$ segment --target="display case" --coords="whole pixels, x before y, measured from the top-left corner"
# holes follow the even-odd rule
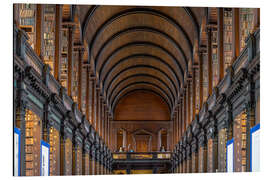
[[[44,41],[44,55],[43,60],[44,58],[44,63],[49,65],[50,66],[52,75],[54,74],[54,70],[55,52],[55,19],[56,5],[51,5],[48,4],[44,5],[44,20],[43,24],[44,36],[43,35]]]
[[[58,130],[54,129],[56,128],[51,127],[49,131],[49,135],[50,153],[50,175],[59,175],[60,169],[59,170],[60,158],[60,138]]]
[[[232,12],[232,8],[224,8],[223,17],[223,33],[224,39],[223,37],[224,53],[224,71],[226,74],[226,70],[232,63],[232,55],[233,57],[232,50],[233,37],[232,28],[232,17],[233,19]]]
[[[249,34],[252,33],[254,25],[254,10],[251,8],[241,8],[239,9],[240,17],[240,52],[242,51],[246,44],[245,41]]]
[[[25,31],[29,37],[28,43],[30,44],[33,49],[34,49],[35,44],[36,30],[36,5],[34,4],[19,4],[19,27]]]
[[[25,175],[28,176],[40,176],[40,154],[41,128],[41,121],[39,117],[32,111],[30,110],[26,110],[25,119],[25,171],[26,169]]]

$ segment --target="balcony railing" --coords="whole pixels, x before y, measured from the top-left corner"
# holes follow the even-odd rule
[[[155,160],[164,159],[170,159],[171,157],[171,152],[116,152],[118,153],[113,153],[113,159],[118,160],[133,160],[148,159],[146,160],[153,159],[157,159]]]

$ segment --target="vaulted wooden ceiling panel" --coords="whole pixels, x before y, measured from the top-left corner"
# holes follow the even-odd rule
[[[142,31],[136,31],[134,32],[130,32],[123,35],[122,34],[122,38],[117,38],[113,41],[114,42],[109,44],[101,51],[99,56],[97,56],[96,61],[100,61],[101,60],[99,59],[104,57],[104,59],[109,56],[112,52],[121,47],[130,43],[132,43],[139,42],[137,43],[144,42],[149,44],[155,44],[155,46],[159,46],[166,50],[169,53],[178,60],[179,64],[180,67],[181,65],[184,71],[187,65],[184,60],[180,50],[178,48],[177,44],[175,44],[167,37],[157,33]]]
[[[136,44],[134,45],[126,46],[123,48],[115,51],[104,60],[100,59],[97,65],[97,71],[100,75],[100,79],[102,79],[102,75],[104,78],[105,72],[107,72],[114,65],[122,59],[125,59],[134,56],[151,56],[159,58],[164,60],[175,71],[181,83],[183,83],[183,75],[181,72],[181,67],[178,66],[177,61],[177,60],[173,58],[169,53],[157,46],[153,46],[150,44]]]
[[[170,36],[171,41],[175,41],[173,42],[182,49],[185,55],[189,60],[191,57],[191,53],[190,55],[191,50],[186,42],[185,36],[172,24],[167,21],[166,19],[158,17],[159,16],[148,14],[141,13],[139,14],[133,14],[126,16],[120,18],[112,23],[105,29],[100,34],[96,39],[93,45],[93,58],[95,58],[99,50],[105,42],[115,35],[119,35],[119,39],[125,38],[120,35],[125,33],[123,32],[120,34],[121,31],[129,31],[127,32],[139,31],[141,32],[146,31],[150,32],[151,31],[159,34],[163,33],[163,36]],[[150,37],[140,32],[135,38],[130,40],[135,41],[141,36],[147,41]],[[161,39],[159,43],[161,45]],[[114,41],[111,43],[114,44]]]
[[[183,81],[183,75],[187,69],[188,61],[193,60],[193,46],[198,47],[199,29],[201,23],[200,19],[204,14],[204,8],[164,7],[130,6],[79,6],[80,12],[79,18],[84,40],[88,45],[88,51],[85,56],[88,54],[88,63],[91,62],[91,65],[97,75],[99,82],[103,88],[102,92],[106,97],[112,108],[119,98],[129,91],[142,88],[146,88],[151,91],[161,94],[171,108],[175,105],[176,100],[182,87]]]
[[[113,67],[109,72],[104,72],[104,76],[101,76],[101,82],[104,82],[106,87],[106,83],[116,75],[120,72],[127,68],[138,67],[144,67],[142,66],[149,67],[147,70],[148,71],[152,71],[153,68],[157,68],[155,69],[158,70],[165,72],[167,74],[168,78],[170,78],[179,90],[180,82],[176,75],[175,71],[173,71],[172,67],[169,66],[164,60],[152,57],[134,56],[136,57],[133,57],[125,59],[120,63],[118,63],[118,65]]]
[[[168,106],[170,110],[172,109],[172,105],[171,105],[169,100],[168,98],[161,89],[161,88],[152,84],[142,83],[140,84],[136,84],[129,86],[128,87],[123,89],[119,92],[117,96],[115,96],[112,102],[112,106],[113,112],[115,107],[115,106],[121,98],[122,97],[126,95],[126,94],[130,92],[134,92],[136,90],[147,90],[151,92],[154,92],[160,96]]]
[[[110,88],[111,90],[111,87],[119,83],[123,80],[130,76],[133,76],[139,74],[146,74],[150,76],[153,76],[159,79],[165,83],[166,83],[173,93],[176,98],[177,96],[177,90],[175,85],[172,80],[168,78],[166,74],[164,74],[165,72],[154,69],[147,67],[136,67],[128,69],[127,69],[116,75],[116,76],[109,80],[108,81],[104,87],[104,92],[106,95],[106,97]]]
[[[130,76],[124,79],[120,82],[117,84],[112,86],[112,88],[110,88],[108,92],[108,96],[109,102],[112,102],[112,98],[113,98],[118,94],[120,90],[129,85],[141,82],[146,82],[155,84],[163,89],[171,100],[171,103],[174,102],[175,98],[176,98],[170,89],[168,85],[161,80],[153,76],[151,76],[146,74],[142,74],[140,75],[138,74],[134,76]]]

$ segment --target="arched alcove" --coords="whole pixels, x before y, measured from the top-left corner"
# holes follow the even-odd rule
[[[169,108],[168,106],[160,96],[152,92],[145,90],[139,90],[127,94],[127,95],[121,98],[116,106],[114,114],[114,120],[169,120],[170,118]]]

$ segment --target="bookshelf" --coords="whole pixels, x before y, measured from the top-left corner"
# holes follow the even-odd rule
[[[203,54],[203,101],[204,103],[207,99],[208,95],[208,64],[207,59],[205,54]]]
[[[232,41],[233,37],[232,30],[232,17],[233,19],[232,12],[232,8],[224,8],[224,15],[223,13],[224,19],[224,38],[224,69],[226,74],[226,70],[232,63]]]
[[[55,43],[55,16],[56,6],[54,5],[50,5],[46,4],[45,6],[44,4],[44,24],[43,22],[44,30],[44,63],[49,65],[51,69],[50,73],[54,74],[54,69]]]
[[[245,45],[245,40],[252,31],[253,29],[254,20],[254,16],[253,9],[251,8],[240,8],[240,51],[242,51],[246,44]]]
[[[81,87],[82,91],[82,102],[81,109],[84,115],[85,113],[86,115],[86,92],[87,86],[86,88],[87,84],[86,86],[87,73],[86,68],[83,68],[82,71],[82,89]]]
[[[78,51],[74,53],[73,65],[72,74],[73,75],[72,80],[72,97],[73,101],[77,103],[78,101],[78,68],[79,64],[78,64],[79,62],[78,57],[79,59],[78,52]]]
[[[234,147],[234,154],[235,160],[234,164],[235,168],[234,171],[239,172],[245,172],[246,170],[246,136],[247,132],[246,125],[247,119],[246,114],[245,112],[241,112],[234,120],[234,130],[233,128],[235,146]]]
[[[72,175],[72,142],[68,137],[65,142],[65,175]]]
[[[19,4],[19,25],[21,29],[22,29],[28,34],[29,38],[28,42],[34,50],[35,41],[36,23],[36,5],[32,4]]]
[[[39,176],[40,174],[39,161],[40,163],[40,150],[41,130],[41,126],[40,128],[41,121],[40,119],[33,111],[27,110],[25,116],[25,122],[26,120],[25,127],[25,159],[26,176]]]
[[[68,60],[67,56],[68,52],[68,29],[62,29],[61,34],[62,38],[60,39],[62,39],[61,56],[61,68],[60,72],[61,72],[60,78],[60,82],[63,87],[67,88],[68,71]]]
[[[50,130],[49,138],[50,148],[50,175],[58,175],[57,172],[59,172],[58,167],[58,163],[60,162],[56,161],[59,159],[60,153],[60,138],[59,133],[55,128],[51,127]]]
[[[219,74],[218,59],[217,54],[218,56],[217,50],[218,52],[218,47],[217,38],[218,34],[217,30],[213,30],[212,33],[212,40],[211,44],[212,52],[212,73],[213,71],[212,82],[214,88],[218,83],[219,81]]]

